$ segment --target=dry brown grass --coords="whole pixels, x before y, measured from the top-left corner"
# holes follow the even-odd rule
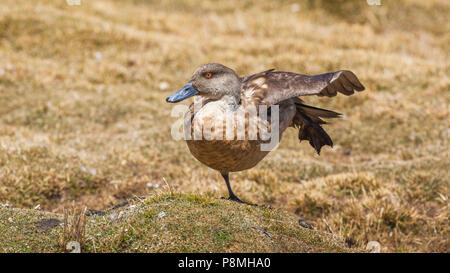
[[[60,246],[63,252],[64,251],[70,250],[80,252],[85,240],[86,224],[86,208],[77,207],[73,207],[64,208],[63,229],[61,235],[60,242]],[[71,244],[73,243],[78,244],[78,246]]]
[[[363,1],[305,1],[293,7],[294,1],[167,1],[159,2],[139,0],[117,1],[107,0],[83,1],[80,7],[70,7],[63,1],[21,1],[5,0],[0,10],[0,202],[26,208],[38,205],[47,210],[60,212],[74,201],[93,209],[103,209],[130,197],[151,194],[156,188],[147,183],[164,185],[163,178],[177,191],[226,195],[226,188],[220,176],[195,160],[189,153],[184,143],[173,141],[170,135],[171,108],[163,98],[183,85],[198,65],[213,61],[232,67],[240,74],[248,74],[271,68],[312,74],[341,69],[350,69],[359,76],[368,90],[352,97],[306,98],[308,103],[345,113],[345,118],[326,127],[335,142],[334,149],[325,148],[319,158],[307,143],[299,144],[294,130],[288,131],[278,149],[252,170],[230,175],[235,192],[248,201],[286,209],[307,219],[317,228],[345,236],[349,244],[364,245],[371,240],[380,241],[383,251],[449,251],[448,201],[449,193],[449,77],[450,27],[447,19],[450,9],[448,1],[381,1],[383,5],[370,7]]]

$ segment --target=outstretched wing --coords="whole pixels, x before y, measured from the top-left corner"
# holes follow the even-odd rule
[[[338,92],[348,96],[353,94],[355,90],[358,91],[363,91],[365,88],[353,72],[346,70],[342,70],[313,76],[298,74],[291,72],[285,72],[268,70],[248,77],[242,78],[242,90],[243,98],[247,100],[251,100],[258,104],[272,105],[287,99],[295,97],[312,95],[325,96],[331,97],[336,96]]]

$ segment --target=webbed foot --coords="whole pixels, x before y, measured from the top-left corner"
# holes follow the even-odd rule
[[[234,196],[227,197],[229,198],[221,197],[221,199],[224,199],[236,202],[242,204],[244,204],[254,206],[258,206],[258,205],[247,202],[240,200],[237,196],[233,195]]]

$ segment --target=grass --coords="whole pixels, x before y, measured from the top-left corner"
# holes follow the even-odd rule
[[[283,210],[260,207],[249,207],[207,196],[161,193],[146,200],[124,208],[113,210],[102,216],[91,216],[81,220],[79,212],[84,209],[73,209],[63,215],[33,210],[0,208],[0,224],[7,223],[0,236],[0,252],[54,252],[71,251],[65,247],[71,241],[80,242],[80,252],[337,252],[362,251],[358,249],[348,249],[344,241],[329,233],[301,228],[298,224],[297,219]],[[45,230],[39,229],[38,223],[51,219],[62,221],[60,225],[55,225]]]
[[[312,74],[341,69],[354,70],[368,90],[352,97],[306,98],[307,103],[344,113],[344,118],[325,127],[335,142],[334,149],[324,148],[319,158],[307,143],[298,143],[295,130],[288,130],[280,146],[253,169],[231,175],[231,182],[237,195],[247,201],[286,210],[292,215],[307,219],[317,229],[344,237],[349,246],[359,248],[374,240],[380,242],[382,252],[448,252],[449,248],[449,107],[449,26],[446,19],[450,9],[447,1],[382,1],[382,6],[369,6],[363,1],[205,1],[176,1],[112,0],[82,1],[81,6],[69,6],[63,1],[5,1],[0,10],[0,155],[0,202],[21,208],[33,208],[38,205],[50,213],[62,213],[65,207],[76,205],[101,210],[135,196],[150,195],[169,184],[175,191],[194,194],[190,203],[215,213],[218,207],[211,206],[201,196],[225,196],[226,188],[219,174],[203,166],[190,155],[185,144],[171,139],[170,126],[176,119],[170,116],[171,108],[163,99],[184,84],[198,65],[214,61],[230,66],[242,75],[258,72],[268,68]],[[235,233],[198,226],[194,231],[182,225],[186,234],[209,235],[212,239],[200,246],[210,250],[225,249],[233,250],[230,243],[236,241]],[[118,244],[114,247],[97,241],[96,250],[119,251],[137,243],[127,237],[126,225],[112,229],[104,235]],[[165,248],[155,239],[148,249],[160,251],[201,251],[191,245],[172,245]],[[145,223],[155,220],[151,210]],[[184,217],[201,217],[200,213],[196,215],[178,213]],[[27,251],[27,246],[21,242],[19,250]],[[167,233],[163,240],[172,240]],[[34,240],[27,245],[33,249]]]

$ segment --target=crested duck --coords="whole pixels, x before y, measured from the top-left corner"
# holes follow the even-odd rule
[[[299,97],[312,95],[333,97],[340,93],[348,96],[357,91],[364,91],[364,87],[353,72],[344,70],[311,76],[290,72],[276,71],[272,69],[248,76],[240,77],[231,69],[221,64],[215,63],[208,63],[197,68],[188,83],[182,89],[165,99],[170,103],[176,103],[193,96],[202,97],[192,103],[186,113],[184,120],[185,138],[191,154],[202,163],[220,172],[226,183],[229,195],[229,200],[248,204],[237,197],[232,190],[229,179],[229,173],[250,169],[263,159],[273,148],[262,148],[275,138],[277,144],[285,130],[290,126],[299,130],[298,137],[300,141],[307,140],[320,156],[321,146],[328,145],[332,147],[333,143],[330,137],[320,125],[327,123],[322,118],[336,118],[341,115],[337,112],[305,105]],[[266,126],[266,132],[271,132],[270,139],[260,131]],[[256,133],[251,138],[251,128],[257,128]],[[261,111],[253,110],[258,108],[268,111]],[[256,127],[250,125],[256,123]]]

